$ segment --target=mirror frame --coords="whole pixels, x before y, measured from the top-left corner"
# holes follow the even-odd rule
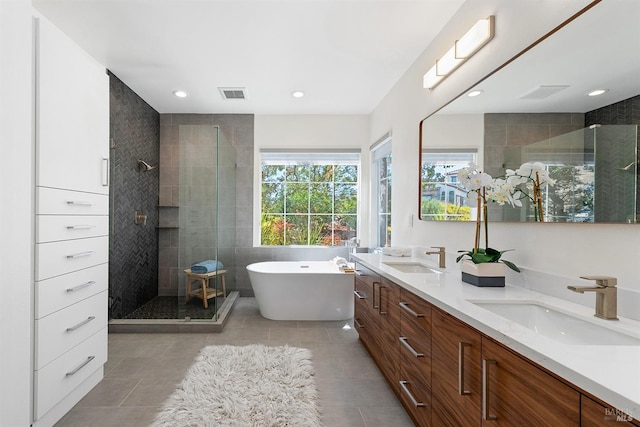
[[[418,124],[419,130],[418,153],[418,178],[419,182],[418,187],[418,219],[423,221],[422,212],[422,173],[423,127],[424,122],[476,86],[513,62],[542,42],[553,35],[589,10],[603,0],[593,0],[593,1],[571,16],[515,55],[501,65],[461,92],[456,96],[423,119]]]

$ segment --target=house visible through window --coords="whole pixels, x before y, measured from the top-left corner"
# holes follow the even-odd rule
[[[358,177],[360,158],[359,152],[337,150],[329,152],[287,151],[288,152],[263,150],[261,154],[261,245],[310,245],[333,246],[344,245],[346,241],[357,236]]]
[[[425,150],[422,154],[421,187],[421,214],[422,218],[434,220],[471,220],[471,209],[468,204],[467,195],[468,190],[457,182],[457,174],[459,170],[477,162],[477,150]]]

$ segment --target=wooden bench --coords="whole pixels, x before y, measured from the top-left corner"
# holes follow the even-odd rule
[[[197,274],[192,272],[191,269],[184,270],[186,277],[186,288],[185,286],[186,294],[186,302],[190,301],[191,297],[195,297],[203,300],[203,305],[206,310],[208,307],[208,299],[216,297],[221,295],[226,297],[226,291],[225,274],[228,270],[218,270],[202,274]],[[219,276],[220,278],[221,289],[213,288],[209,287],[209,280],[212,278],[216,278]],[[192,290],[191,287],[193,281],[198,281],[199,285],[196,289]]]

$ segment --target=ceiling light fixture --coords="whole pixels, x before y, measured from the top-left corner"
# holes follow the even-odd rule
[[[302,91],[298,90],[291,93],[291,95],[295,98],[301,98],[306,94]]]
[[[188,95],[188,93],[182,90],[175,90],[177,91],[173,91],[173,93],[176,97],[183,98],[187,97]]]
[[[596,96],[601,95],[607,92],[609,90],[607,89],[600,89],[592,91],[587,94],[589,96]]]
[[[458,40],[456,40],[454,44],[442,57],[437,60],[435,65],[423,76],[423,88],[432,89],[438,85],[442,80],[456,69],[465,61],[475,54],[481,48],[493,38],[494,34],[494,25],[495,17],[492,15],[485,19],[481,19]]]
[[[469,97],[475,97],[481,95],[483,92],[483,90],[474,90],[467,93],[468,98]]]

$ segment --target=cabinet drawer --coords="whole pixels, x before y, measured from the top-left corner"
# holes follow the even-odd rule
[[[86,339],[107,325],[107,290],[87,299],[35,321],[35,340],[36,344],[35,359],[36,369],[40,369],[62,354]]]
[[[369,287],[373,287],[373,283],[380,283],[380,276],[376,273],[361,264],[356,264],[355,273],[356,278],[367,285]]]
[[[35,391],[34,411],[36,420],[44,415],[69,393],[78,386],[88,377],[103,366],[107,359],[107,327],[105,327],[69,351],[65,353],[40,370],[36,370],[34,375]]]
[[[36,280],[42,280],[108,262],[108,236],[47,243],[42,243],[36,244]]]
[[[430,384],[425,382],[423,378],[414,375],[414,373],[408,371],[407,366],[401,364],[400,375],[400,399],[414,420],[415,424],[420,427],[431,426],[431,397]]]
[[[411,323],[410,327],[416,334],[425,333],[430,340],[431,332],[431,304],[412,293],[404,289],[401,289],[400,304],[403,325],[406,323]]]
[[[43,187],[36,187],[36,214],[59,215],[109,215],[109,199],[108,195],[82,192]]]
[[[36,218],[36,243],[42,243],[58,241],[101,236],[105,236],[109,234],[109,217],[105,215],[104,216],[60,215],[38,215]]]
[[[39,319],[63,308],[87,298],[98,293],[108,289],[108,264],[104,263],[94,267],[36,282],[35,303],[35,318]]]

